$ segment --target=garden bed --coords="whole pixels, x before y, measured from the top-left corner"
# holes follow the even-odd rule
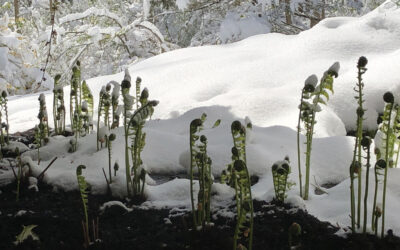
[[[189,213],[178,209],[170,210],[166,209],[156,210],[133,205],[125,200],[120,200],[134,209],[129,212],[118,206],[114,206],[103,213],[99,209],[103,203],[114,199],[107,196],[97,196],[89,195],[89,218],[99,218],[99,242],[90,248],[95,249],[231,249],[235,223],[231,218],[218,216],[213,218],[214,226],[208,228],[203,231],[191,231],[191,218]],[[24,187],[19,201],[15,202],[15,183],[1,188],[0,201],[0,249],[84,249],[81,222],[83,216],[81,200],[78,192],[53,191],[53,187],[43,184],[39,186],[39,192],[30,192]],[[322,222],[301,209],[293,208],[287,205],[282,206],[274,202],[269,203],[254,201],[255,212],[253,249],[288,249],[288,227],[295,222],[302,226],[302,234],[293,242],[302,249],[400,249],[400,238],[390,235],[382,240],[370,235],[365,236],[360,234],[353,235],[348,234],[347,238],[336,235],[338,228],[326,222]],[[23,225],[33,225],[38,225],[33,231],[39,236],[40,242],[28,241],[17,247],[13,245],[15,238],[22,230]],[[235,207],[231,205],[230,210],[235,211]]]

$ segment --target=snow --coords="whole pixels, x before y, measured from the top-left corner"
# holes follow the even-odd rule
[[[128,212],[134,211],[133,210],[133,209],[126,207],[122,202],[118,201],[107,201],[109,202],[105,202],[99,209],[99,210],[102,214],[106,209],[111,207],[114,206],[119,206]]]
[[[317,186],[330,183],[336,185],[326,190],[327,194],[318,195],[311,192],[309,200],[305,201],[300,198],[298,184],[288,191],[286,202],[306,210],[320,219],[345,227],[350,225],[349,169],[354,145],[354,138],[345,136],[347,130],[355,127],[356,105],[353,88],[356,81],[356,62],[361,55],[368,57],[368,70],[364,76],[366,117],[365,125],[369,128],[376,128],[377,113],[385,107],[381,96],[387,91],[393,91],[396,99],[400,98],[400,78],[398,71],[400,64],[400,8],[389,1],[374,11],[360,18],[328,18],[309,30],[296,35],[271,34],[254,36],[237,43],[219,46],[208,46],[172,51],[129,66],[133,86],[137,75],[143,79],[142,86],[149,88],[150,100],[160,100],[151,121],[146,123],[146,145],[142,154],[145,169],[149,174],[184,175],[189,170],[189,125],[192,120],[201,116],[203,112],[207,113],[206,129],[201,132],[208,137],[208,151],[213,163],[212,167],[213,175],[217,177],[231,160],[232,139],[229,127],[234,120],[243,120],[247,115],[252,121],[253,127],[247,143],[247,163],[250,174],[259,176],[259,182],[252,187],[253,198],[260,200],[271,200],[274,195],[271,167],[273,163],[289,156],[292,172],[289,177],[292,182],[298,183],[296,131],[300,98],[305,81],[314,84],[317,77],[321,78],[328,69],[339,71],[339,76],[334,83],[334,93],[327,104],[317,116],[317,124],[311,159],[311,183]],[[77,189],[75,170],[78,165],[83,164],[87,166],[83,174],[92,188],[92,193],[105,193],[108,189],[101,169],[107,167],[108,158],[107,149],[96,151],[96,133],[78,139],[78,151],[68,154],[69,139],[59,136],[51,137],[48,144],[40,149],[41,165],[35,167],[37,173],[44,169],[54,157],[58,156],[57,160],[46,173],[44,181],[66,191]],[[189,179],[180,177],[156,186],[149,176],[145,190],[147,201],[141,206],[159,208],[170,207],[190,209]],[[9,97],[10,132],[26,130],[37,124],[38,94]],[[386,225],[400,235],[400,218],[397,213],[400,203],[400,169],[390,169],[388,175]],[[110,187],[113,195],[121,197],[126,195],[124,163],[124,131],[121,127],[110,131],[116,134],[116,139],[113,143],[112,165],[118,158],[121,166]],[[213,183],[213,211],[222,216],[233,216],[232,212],[226,208],[232,203],[233,190],[225,185]],[[119,74],[88,79],[87,82],[93,93],[95,105],[102,87],[111,81],[122,82],[123,72]],[[37,156],[36,150],[22,154],[33,163]],[[373,196],[374,178],[371,172],[369,202]],[[13,178],[11,173],[0,174],[0,183],[4,183],[4,178]],[[216,119],[221,119],[220,127],[209,129]],[[52,103],[52,92],[44,92],[48,103]],[[196,181],[193,189],[197,192],[198,186]],[[301,135],[302,146],[306,138]],[[69,86],[63,91],[69,94]],[[50,116],[52,107],[47,106]],[[67,108],[69,98],[65,98]],[[49,117],[51,127],[53,119]]]
[[[180,10],[184,10],[187,6],[190,1],[191,0],[177,0],[176,3],[176,4]]]
[[[254,35],[269,33],[271,30],[271,25],[267,19],[263,19],[254,13],[249,14],[244,17],[242,13],[228,13],[225,18],[222,22],[220,27],[219,36],[223,43],[226,43],[230,41],[235,41],[244,39]]]
[[[85,18],[91,16],[103,16],[112,19],[121,27],[125,24],[124,23],[117,14],[115,14],[111,12],[106,9],[99,9],[95,7],[92,7],[81,13],[76,13],[67,15],[59,19],[59,25],[61,25],[65,23],[74,21]]]
[[[13,31],[8,27],[9,23],[9,18],[7,13],[2,17],[0,19],[0,89],[7,89],[10,94],[19,94],[24,93],[28,90],[41,90],[50,89],[53,84],[52,78],[46,73],[44,76],[45,79],[39,87],[38,84],[42,80],[43,72],[33,64],[38,60],[34,49],[27,38],[18,33]]]

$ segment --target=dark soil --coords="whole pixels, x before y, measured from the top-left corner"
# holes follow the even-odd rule
[[[130,212],[115,206],[101,214],[99,208],[102,204],[115,198],[107,196],[97,196],[89,195],[89,218],[99,222],[99,241],[89,247],[91,249],[171,249],[204,249],[217,250],[232,249],[235,220],[217,216],[213,221],[214,225],[201,231],[192,230],[190,213],[175,212],[168,210],[141,209],[137,208]],[[39,183],[39,192],[29,191],[27,187],[21,186],[20,200],[16,203],[16,183],[0,188],[0,250],[17,249],[31,249],[68,250],[83,249],[82,219],[84,218],[81,199],[79,192],[55,192],[51,186]],[[254,201],[255,217],[254,224],[253,249],[289,249],[288,242],[288,228],[295,222],[301,226],[302,230],[301,235],[292,241],[297,247],[292,249],[338,250],[343,249],[358,249],[362,250],[377,249],[388,250],[393,249],[400,250],[400,238],[396,237],[389,233],[385,239],[380,239],[370,235],[354,234],[345,239],[336,235],[338,228],[326,222],[322,222],[302,210],[274,202],[268,203]],[[40,237],[40,242],[29,240],[18,246],[13,245],[17,235],[21,233],[23,225],[38,225],[33,231]],[[11,135],[11,140],[19,141],[27,145],[31,145],[34,139],[32,130],[23,133]],[[162,183],[171,178],[163,176],[152,176],[157,182]],[[253,184],[259,180],[256,176],[252,176],[251,180]],[[24,209],[26,213],[20,216],[15,215]],[[119,200],[126,204],[132,203],[123,200]],[[235,206],[231,206],[230,210],[235,211]]]
[[[99,213],[99,208],[103,203],[114,199],[106,196],[95,196],[89,195],[90,218],[99,218],[99,236],[101,240],[89,249],[216,249],[232,249],[232,241],[234,230],[234,220],[219,217],[213,221],[215,225],[202,231],[191,230],[191,218],[189,213],[175,214],[168,210],[145,210],[136,208],[131,212],[127,212],[119,207],[114,207],[103,214]],[[39,185],[40,192],[32,192],[23,187],[19,202],[15,202],[15,183],[1,188],[0,201],[0,249],[38,249],[61,250],[83,249],[83,241],[81,221],[83,217],[81,200],[78,192],[53,192],[52,187],[44,184]],[[301,210],[292,208],[286,205],[282,206],[274,202],[270,203],[254,202],[255,211],[253,249],[288,249],[288,227],[295,222],[302,226],[302,234],[293,242],[301,249],[332,249],[336,250],[343,249],[400,249],[400,239],[391,235],[382,240],[370,235],[365,236],[360,234],[351,235],[346,239],[334,235],[338,229],[326,222],[321,222],[314,217]],[[38,226],[33,230],[39,237],[41,242],[27,241],[16,248],[13,244],[14,239],[22,230],[23,225],[27,226],[33,224]],[[23,216],[15,216],[19,210],[27,210]]]

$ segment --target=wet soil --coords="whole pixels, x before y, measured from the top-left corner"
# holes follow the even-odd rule
[[[235,223],[234,219],[213,216],[213,225],[201,231],[192,230],[190,213],[167,210],[142,209],[135,207],[130,213],[116,205],[100,214],[99,208],[103,203],[115,199],[107,196],[97,196],[89,195],[89,219],[98,219],[99,241],[88,248],[93,249],[219,249],[232,249],[232,245]],[[44,249],[59,250],[84,249],[83,244],[82,226],[81,222],[84,216],[79,192],[55,192],[52,187],[44,184],[39,185],[39,192],[30,191],[23,186],[19,201],[16,201],[16,183],[0,188],[0,249]],[[255,214],[254,227],[253,249],[289,249],[288,240],[288,229],[292,223],[297,222],[302,228],[301,236],[293,239],[294,249],[314,249],[318,250],[327,249],[358,249],[362,250],[373,249],[400,249],[400,238],[390,235],[383,240],[370,235],[355,234],[344,238],[334,235],[338,228],[326,222],[322,222],[302,210],[273,202],[269,203],[254,201]],[[38,225],[33,231],[40,237],[40,242],[29,240],[18,246],[14,246],[15,237],[22,231],[23,225]],[[21,210],[26,211],[23,215]],[[235,207],[231,206],[233,212]]]

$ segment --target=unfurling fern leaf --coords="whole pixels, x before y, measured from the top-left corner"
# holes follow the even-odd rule
[[[88,246],[90,242],[89,233],[88,211],[88,185],[86,181],[85,182],[85,178],[82,174],[82,169],[86,169],[86,166],[80,164],[77,168],[76,172],[79,189],[82,201],[85,219],[84,226],[83,230],[84,230],[85,245]]]
[[[286,192],[288,176],[290,173],[290,167],[289,163],[288,158],[283,161],[279,161],[274,163],[272,167],[273,181],[275,193],[275,196],[278,201],[283,202],[286,197]]]
[[[78,60],[76,64],[72,69],[71,83],[70,98],[70,110],[71,128],[76,127],[80,127],[80,126],[73,123],[79,122],[77,123],[80,124],[80,123],[79,119],[78,121],[74,120],[74,114],[78,112],[78,119],[81,111],[82,95],[81,76],[80,63]],[[74,133],[78,133],[78,131],[74,131]]]
[[[158,101],[147,101],[146,99],[146,104],[135,111],[133,115],[130,117],[126,131],[127,131],[128,135],[131,140],[131,148],[130,146],[132,163],[133,176],[131,180],[133,195],[139,195],[143,196],[143,190],[145,178],[146,173],[144,169],[141,169],[142,162],[141,157],[141,153],[145,145],[145,133],[143,133],[143,128],[147,119],[150,117],[154,110],[154,107],[158,105]]]
[[[228,165],[227,170],[224,170],[220,178],[226,183],[235,189],[235,195],[237,207],[237,222],[234,237],[234,244],[233,249],[252,249],[253,221],[253,206],[251,190],[251,184],[246,162],[246,128],[251,129],[252,125],[243,126],[240,121],[234,121],[231,126],[231,130],[234,146],[231,151],[232,153],[232,163]],[[247,244],[249,248],[242,248]]]
[[[310,170],[311,158],[312,142],[314,131],[314,127],[316,123],[316,113],[321,111],[321,105],[325,105],[329,99],[329,95],[328,91],[333,93],[333,79],[338,76],[338,72],[340,67],[340,63],[336,62],[326,71],[320,81],[320,84],[314,88],[316,81],[315,82],[316,77],[312,76],[307,79],[304,87],[302,93],[302,97],[300,107],[299,105],[300,111],[298,129],[298,152],[300,152],[299,144],[300,122],[301,120],[304,124],[304,128],[306,131],[306,147],[307,145],[306,154],[306,172],[304,193],[303,197],[306,201],[308,199],[309,189],[309,182]],[[300,153],[298,153],[298,160],[300,163]],[[301,170],[299,165],[299,175],[301,175]],[[300,187],[300,192],[302,192],[302,187]],[[309,79],[309,85],[307,82]]]
[[[61,77],[61,75],[56,75],[54,79],[53,100],[53,110],[54,128],[55,134],[59,135],[64,133],[65,131],[65,118],[66,116],[64,102],[64,91],[62,86],[59,82]]]
[[[193,220],[193,224],[195,228],[199,228],[210,222],[211,213],[210,209],[211,199],[211,189],[213,182],[213,178],[211,168],[212,161],[211,160],[207,153],[207,137],[204,135],[199,135],[199,132],[203,130],[203,124],[205,121],[207,116],[204,112],[201,117],[193,120],[190,124],[190,155],[191,159],[190,168],[190,190]],[[198,173],[199,188],[197,208],[195,210],[193,188],[194,180],[194,176],[193,172],[195,167],[197,167]],[[212,128],[219,126],[221,120],[217,120],[214,124]]]
[[[84,121],[83,129],[84,129],[86,134],[90,132],[90,129],[93,129],[93,122],[94,106],[94,102],[92,93],[89,87],[86,82],[87,81],[83,81],[82,84],[82,110],[84,113],[82,118]],[[87,102],[84,108],[83,102]]]

